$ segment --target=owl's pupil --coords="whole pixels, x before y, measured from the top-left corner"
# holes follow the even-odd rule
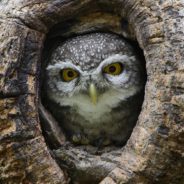
[[[110,66],[109,68],[109,72],[112,73],[114,73],[116,71],[116,67],[114,66]]]
[[[74,78],[74,74],[73,71],[68,71],[67,73],[68,77],[72,78],[73,76]]]

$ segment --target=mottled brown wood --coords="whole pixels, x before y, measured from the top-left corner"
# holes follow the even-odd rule
[[[95,1],[89,0],[55,0],[51,1],[45,0],[0,0],[0,7],[0,183],[66,183],[71,179],[76,183],[89,183],[92,177],[95,183],[107,184],[114,183],[164,183],[180,184],[184,183],[184,160],[183,156],[184,150],[184,63],[184,12],[184,2],[180,0],[137,0],[114,0],[110,1],[104,0]],[[90,32],[91,31],[109,31],[120,34],[131,39],[136,39],[143,50],[146,59],[147,81],[143,106],[138,122],[126,146],[118,149],[110,148],[99,151],[92,147],[76,147],[66,142],[61,147],[57,145],[53,149],[44,139],[39,120],[38,109],[40,66],[46,62],[41,56],[45,38],[59,35],[65,37],[75,34]],[[57,134],[55,140],[62,143],[63,139]],[[53,134],[55,128],[50,128]],[[69,170],[68,175],[63,173]]]
[[[27,27],[16,22],[14,19],[2,18],[0,28],[0,110],[0,183],[64,183],[65,179],[63,173],[51,156],[43,138],[38,119],[37,105],[38,97],[38,66],[40,62],[40,55],[44,34],[28,28]]]

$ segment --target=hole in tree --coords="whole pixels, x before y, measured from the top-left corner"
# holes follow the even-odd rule
[[[109,32],[93,32],[91,33],[77,35],[66,38],[62,36],[46,40],[44,54],[44,64],[42,67],[42,89],[41,95],[44,106],[51,114],[56,121],[58,127],[60,127],[69,142],[75,145],[91,145],[100,148],[113,145],[122,147],[127,141],[131,134],[140,113],[144,95],[144,87],[146,79],[145,62],[143,54],[137,43],[126,39],[119,35]],[[72,81],[66,82],[61,81],[60,76],[61,70],[68,68],[72,70],[66,74],[73,77],[75,71],[79,73]],[[125,68],[114,76],[110,74],[112,71],[117,70],[116,65],[111,65],[116,63],[120,64]],[[89,89],[91,84],[94,84],[94,88],[96,94],[90,94]],[[103,75],[103,71],[109,64],[109,74]],[[95,106],[92,100],[93,96],[97,96],[97,103]],[[43,129],[50,129],[43,123],[42,123]],[[47,139],[50,140],[49,136],[46,135]]]
[[[91,176],[85,174],[90,172],[90,168],[83,170],[77,169],[76,165],[77,161],[69,154],[79,155],[82,153],[87,156],[93,157],[95,163],[95,155],[100,155],[107,152],[111,155],[111,151],[118,151],[124,146],[131,135],[139,115],[144,97],[144,88],[146,80],[145,60],[143,54],[136,41],[133,41],[111,31],[101,29],[89,32],[85,31],[82,33],[75,33],[65,34],[61,31],[61,35],[58,35],[59,30],[70,31],[70,23],[67,27],[63,22],[63,26],[61,23],[53,28],[49,33],[46,40],[43,53],[41,89],[41,99],[43,107],[40,111],[40,118],[44,136],[48,145],[54,153],[61,167],[67,170],[72,178],[76,175],[86,175],[79,183],[86,183]],[[102,124],[98,119],[99,126],[95,125],[97,130],[100,129],[102,130],[94,132],[93,125],[85,126],[86,121],[82,118],[83,123],[75,122],[77,114],[77,108],[81,108],[80,103],[83,99],[88,102],[84,107],[84,116],[86,112],[86,108],[92,108],[90,116],[95,117],[99,110],[103,110],[106,106],[110,106],[105,113],[98,117],[103,120]],[[62,88],[59,83],[61,82],[59,77],[60,71],[65,66],[71,69],[84,72],[85,73],[78,75],[86,77],[90,73],[97,73],[96,81],[91,81],[91,76],[87,79],[76,78],[69,85],[61,84],[66,86]],[[113,76],[106,76],[99,74],[107,64],[121,62],[126,69],[112,80]],[[98,52],[99,57],[95,58],[94,56],[96,53],[91,52],[91,45],[95,43],[90,35],[104,35],[111,38],[103,40],[100,36],[94,40],[100,44],[100,37],[105,43],[101,48],[99,53],[98,48],[93,52]],[[94,84],[98,95],[96,106],[92,103],[89,91],[90,82]],[[126,132],[126,136],[122,139],[118,140],[124,130],[121,121],[126,125],[128,121],[132,122],[130,127],[125,126]],[[81,63],[82,53],[76,54],[77,49],[84,49],[85,56],[83,62],[85,64]],[[48,83],[53,90],[51,96],[55,94],[56,98],[49,98]],[[113,43],[114,39],[120,40],[120,47]],[[94,59],[97,65],[85,67],[85,65],[91,64]],[[109,102],[104,106],[97,107],[99,102],[104,103]],[[99,177],[93,180],[96,184],[102,179]],[[70,99],[63,105],[61,105],[63,99]],[[112,124],[106,124],[106,118],[108,122],[111,117]],[[92,58],[89,62],[85,61],[87,56]],[[123,44],[130,49],[121,49]],[[124,83],[122,82],[127,76],[131,76]],[[118,131],[111,132],[116,125]],[[71,162],[66,158],[70,155],[72,159]],[[70,86],[72,90],[78,91],[66,91]],[[107,45],[111,45],[111,50],[109,51],[104,49],[110,49]],[[124,27],[128,23],[124,19]],[[100,108],[97,111],[93,111],[96,107]],[[103,88],[99,86],[98,82],[102,84]],[[66,93],[61,95],[61,101],[59,93]],[[108,130],[102,131],[108,126]],[[89,133],[89,138],[87,131],[96,133]],[[78,158],[82,162],[84,158]],[[71,122],[72,126],[67,127]],[[126,89],[121,92],[121,88]],[[109,68],[111,71],[115,68]],[[104,87],[105,83],[109,85]],[[114,119],[118,117],[119,121]],[[72,169],[75,164],[76,168]],[[102,52],[103,48],[106,52]],[[51,80],[48,82],[49,76]],[[116,92],[120,89],[120,93]],[[88,41],[83,41],[88,38]],[[55,57],[52,56],[55,52]],[[80,60],[77,60],[77,55]],[[79,44],[83,42],[82,46]],[[64,65],[61,64],[63,60]],[[133,88],[139,88],[138,90]],[[75,104],[76,100],[78,104]]]

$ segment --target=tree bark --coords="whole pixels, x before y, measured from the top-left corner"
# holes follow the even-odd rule
[[[165,1],[159,0],[114,0],[110,1],[104,0],[95,1],[91,0],[43,0],[0,0],[0,7],[0,183],[70,183],[85,183],[89,182],[105,184],[122,183],[163,183],[180,184],[184,183],[184,112],[184,17],[184,2],[180,0],[169,0]],[[94,148],[88,147],[78,147],[66,144],[61,131],[54,136],[57,144],[53,149],[44,137],[43,124],[41,128],[38,109],[41,68],[45,61],[43,56],[46,40],[59,35],[65,38],[74,34],[86,33],[93,31],[110,31],[124,36],[129,39],[136,40],[144,53],[146,64],[147,78],[144,101],[139,119],[127,144],[121,148],[111,148],[100,153],[96,153]],[[48,128],[51,134],[58,128],[54,125]],[[53,121],[48,118],[47,122]]]

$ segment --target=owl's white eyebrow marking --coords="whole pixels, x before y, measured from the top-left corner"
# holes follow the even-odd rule
[[[131,56],[118,54],[115,54],[111,56],[102,61],[99,65],[95,71],[88,72],[86,71],[82,71],[80,68],[73,64],[69,61],[64,62],[60,63],[57,63],[53,65],[47,65],[49,66],[45,69],[48,70],[60,70],[66,68],[70,68],[74,69],[84,76],[92,75],[93,74],[100,73],[103,67],[107,66],[107,65],[117,62],[122,62],[120,63],[129,62],[132,60],[135,60],[136,59],[135,56]]]
[[[60,70],[66,68],[71,68],[77,70],[78,72],[82,72],[80,68],[73,64],[69,62],[63,62],[61,63],[57,63],[53,65],[48,65],[46,69],[47,70]]]
[[[123,64],[125,62],[131,61],[132,60],[136,60],[135,56],[131,56],[118,54],[115,54],[111,56],[102,61],[99,66],[98,65],[96,72],[94,73],[99,72],[100,72],[102,68],[103,67],[116,62],[121,62]]]

